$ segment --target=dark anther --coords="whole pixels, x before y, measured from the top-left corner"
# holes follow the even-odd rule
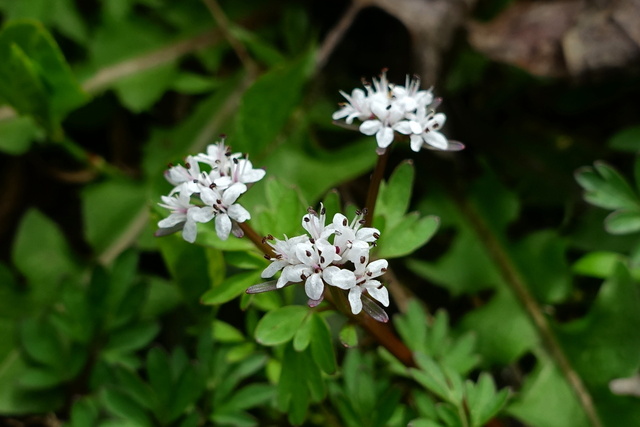
[[[305,253],[307,257],[311,257],[311,255],[312,255],[310,251],[307,250]]]
[[[310,219],[309,218],[305,216],[304,219],[304,221],[308,223],[309,221],[310,223]]]
[[[372,276],[372,272],[368,271],[367,273],[366,271],[366,275],[370,277]]]
[[[373,236],[375,239],[379,239],[380,237],[379,233],[375,233],[374,231]]]
[[[271,260],[271,258],[269,257],[270,256],[265,254],[264,257],[266,260]]]
[[[340,254],[340,250],[339,246],[335,246],[335,250],[336,254]]]
[[[222,201],[219,199],[217,199],[216,202],[217,204],[222,205]]]
[[[193,179],[192,182],[194,183],[198,183],[198,180],[197,179]]]
[[[342,223],[344,225],[342,226],[347,226],[348,222],[346,218],[345,218]]]
[[[261,239],[262,244],[266,244],[267,237],[266,236]]]
[[[323,264],[325,263],[325,259],[322,255],[320,258],[320,263]]]
[[[364,225],[366,223],[365,219],[360,219],[358,222],[359,224]]]
[[[386,110],[390,110],[392,107],[390,103],[386,108]]]
[[[307,279],[307,277],[303,272],[300,276],[300,277],[303,281]]]
[[[233,158],[233,163],[237,165],[239,162],[237,158]]]
[[[265,237],[269,240],[274,240],[274,237],[270,234],[269,234]]]
[[[356,209],[355,214],[358,216],[362,215],[362,211],[361,210],[357,210]]]
[[[438,129],[439,125],[440,124],[436,123],[432,126],[433,128],[434,129]]]
[[[382,283],[376,288],[378,289],[382,289],[384,286]]]
[[[360,263],[363,264],[366,262],[366,258],[365,256],[361,256],[360,259]]]
[[[215,185],[217,184],[214,183],[210,184],[209,188],[212,189],[213,189],[217,186]]]
[[[191,167],[190,163],[186,162],[188,163],[185,163],[185,167],[188,169],[192,168]]]
[[[171,163],[167,163],[169,164],[167,165],[169,169],[174,167],[175,166]]]
[[[326,208],[323,206],[320,213],[322,214],[320,215],[325,215],[326,213]]]
[[[362,209],[362,214],[366,215],[368,213],[368,209],[367,208],[363,208],[365,209]]]
[[[311,238],[309,239],[310,243],[314,244],[315,243],[315,239]]]
[[[384,273],[387,271],[387,268],[381,268],[381,272]]]

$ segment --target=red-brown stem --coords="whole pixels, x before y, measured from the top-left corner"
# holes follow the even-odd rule
[[[247,222],[239,223],[239,225],[243,231],[245,236],[251,240],[257,248],[270,258],[275,258],[276,255],[271,246],[264,242],[264,240]]]
[[[384,153],[378,156],[376,166],[371,177],[366,203],[366,213],[364,226],[368,227],[372,225],[374,216],[374,211],[378,195],[381,182],[384,175],[389,154],[389,149],[386,149]]]
[[[358,323],[377,341],[406,366],[411,367],[415,366],[411,350],[399,339],[388,325],[383,323],[378,322],[363,312],[358,315],[353,315],[348,307],[343,304],[337,304],[330,291],[324,293],[326,300],[344,314]],[[268,244],[264,243],[262,238],[248,223],[244,222],[239,224],[247,237],[264,253],[271,258],[275,257],[274,251]]]

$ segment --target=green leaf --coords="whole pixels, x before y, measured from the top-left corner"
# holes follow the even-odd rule
[[[339,338],[342,345],[348,348],[351,347],[356,347],[358,344],[358,335],[356,326],[352,324],[346,323],[341,329],[339,334]]]
[[[266,314],[259,322],[255,331],[255,338],[261,345],[272,346],[282,344],[292,339],[300,326],[304,318],[311,313],[307,307],[301,306],[285,306]]]
[[[324,319],[320,315],[313,313],[311,323],[312,323],[311,342],[311,353],[314,360],[317,364],[325,373],[330,374],[334,373],[337,369],[333,343],[329,328]]]
[[[294,109],[301,98],[303,86],[306,81],[314,55],[309,53],[292,62],[273,69],[259,77],[253,85],[247,90],[242,98],[236,117],[234,150],[253,153],[258,156],[273,142],[289,119]]]
[[[589,276],[604,279],[609,277],[614,273],[615,269],[619,263],[625,260],[624,256],[614,252],[598,251],[596,252],[589,252],[575,262],[573,266],[573,271],[577,274]]]
[[[3,42],[0,33],[0,54],[3,59],[0,69],[0,97],[4,98],[19,114],[30,115],[42,126],[50,132],[58,131],[58,124],[54,121],[50,108],[48,96],[43,82],[40,78],[35,64],[19,46],[13,43]]]
[[[22,154],[28,150],[32,142],[42,140],[44,135],[40,128],[39,129],[33,119],[27,116],[23,116],[0,120],[0,150],[11,155],[18,155]]]
[[[538,340],[536,332],[529,318],[524,312],[510,290],[502,289],[485,305],[467,314],[463,319],[460,326],[465,330],[475,331],[478,338],[477,348],[485,363],[506,365],[512,362],[537,345]]]
[[[243,334],[239,330],[227,323],[217,319],[213,321],[212,328],[212,336],[214,340],[222,342],[235,343],[240,342],[244,342],[245,338]]]
[[[241,295],[251,286],[261,282],[260,271],[251,271],[249,272],[240,273],[226,279],[223,283],[209,290],[202,296],[201,301],[203,304],[212,305],[217,305],[225,303]]]
[[[154,397],[153,391],[149,385],[147,384],[131,370],[125,367],[117,366],[114,369],[119,384],[126,393],[132,397],[142,408],[149,409],[153,409],[155,403],[153,399]]]
[[[416,212],[404,216],[403,220],[391,228],[385,228],[381,234],[381,238],[377,241],[377,249],[376,256],[383,258],[395,258],[404,256],[413,252],[427,243],[435,233],[439,226],[439,218],[434,216],[429,216],[420,218],[418,213]]]
[[[171,396],[173,389],[171,367],[167,353],[156,347],[147,352],[146,367],[147,378],[157,397],[158,404],[162,407],[170,402]]]
[[[612,277],[603,284],[593,305],[586,317],[563,325],[558,328],[558,336],[570,359],[573,366],[587,384],[596,387],[607,387],[608,382],[613,378],[625,377],[636,371],[640,365],[640,311],[636,310],[640,303],[640,289],[630,276],[628,269],[619,263]]]
[[[94,397],[82,397],[74,402],[71,412],[69,423],[69,427],[82,427],[92,425],[97,425],[99,414],[99,408],[98,403]]]
[[[173,63],[169,63],[139,72],[118,80],[113,86],[120,100],[125,107],[134,113],[139,113],[147,110],[164,95],[167,90],[174,82],[177,72],[177,66]]]
[[[430,357],[418,352],[415,355],[416,362],[419,368],[420,369],[411,368],[410,371],[414,379],[428,390],[432,392],[444,400],[452,403],[456,403],[444,372],[438,364]]]
[[[468,379],[465,385],[465,391],[467,403],[471,416],[472,426],[483,427],[491,418],[497,414],[504,405],[510,393],[506,389],[497,394],[493,380],[488,373],[483,372],[480,376],[476,384]]]
[[[152,426],[153,422],[143,409],[135,401],[131,399],[127,393],[119,389],[113,388],[104,388],[100,396],[107,410],[112,414],[120,417],[141,427]]]
[[[86,239],[98,254],[103,252],[121,238],[131,224],[136,220],[136,216],[147,210],[147,199],[144,188],[140,183],[124,179],[111,179],[85,187],[82,192],[82,208]],[[117,203],[112,202],[117,199]]]
[[[38,22],[26,20],[22,21],[9,22],[0,33],[0,46],[4,49],[6,45],[19,48],[34,65],[34,69],[38,74],[38,78],[42,81],[48,96],[47,104],[56,121],[62,119],[67,113],[85,103],[88,98],[77,82],[70,68],[55,41],[42,25]],[[4,98],[6,93],[1,93]]]
[[[65,363],[66,354],[63,341],[54,327],[54,326],[45,320],[38,320],[33,318],[29,318],[24,320],[20,327],[20,341],[25,352],[30,359],[37,362],[53,368],[59,368]]]
[[[405,161],[396,167],[389,179],[381,189],[376,205],[376,214],[385,216],[387,227],[393,227],[402,220],[409,207],[415,173],[412,161]]]
[[[198,94],[210,92],[220,86],[221,82],[212,78],[207,76],[203,76],[199,74],[181,71],[173,80],[171,84],[171,88],[178,92],[186,94]]]
[[[590,425],[574,393],[551,361],[544,360],[538,364],[535,370],[526,377],[522,388],[507,408],[507,412],[514,416],[525,424],[533,426],[561,427],[572,426],[585,426]]]
[[[584,197],[586,201],[596,206],[609,209],[637,209],[640,205],[638,197],[623,176],[618,173],[615,169],[603,162],[595,162],[594,168],[588,167],[584,167],[575,172],[575,177],[578,182],[586,191]]]
[[[296,332],[294,336],[293,342],[293,346],[296,351],[302,351],[307,348],[311,341],[312,335],[314,332],[314,324],[313,319],[317,316],[313,314],[309,316],[305,316],[300,326]]]
[[[114,357],[141,349],[149,343],[158,333],[160,329],[159,325],[155,322],[145,322],[133,326],[129,326],[125,329],[119,330],[115,332],[111,335],[106,347],[105,351]]]
[[[71,252],[62,233],[54,222],[36,210],[29,210],[24,215],[18,228],[12,252],[12,259],[19,270],[28,280],[31,287],[31,296],[35,302],[49,304],[54,299],[58,289],[59,282],[65,278],[73,277],[78,271],[77,267],[71,256]]]
[[[618,132],[612,137],[609,139],[608,143],[609,147],[615,150],[629,152],[633,152],[637,153],[640,149],[640,126],[634,126],[622,130]]]
[[[29,367],[21,376],[19,382],[20,386],[29,389],[45,389],[54,387],[64,382],[65,378],[61,373],[49,367]]]
[[[167,422],[173,422],[190,406],[195,405],[195,403],[204,390],[206,385],[207,378],[200,376],[194,367],[190,365],[184,369],[173,390],[173,396],[169,405],[168,411],[169,415],[166,419]]]
[[[626,210],[619,210],[612,213],[605,218],[605,229],[612,234],[628,234],[640,231],[640,211],[636,210],[632,211]]]

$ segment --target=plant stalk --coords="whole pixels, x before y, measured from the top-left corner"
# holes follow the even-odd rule
[[[355,321],[372,336],[375,340],[403,363],[406,367],[414,367],[415,364],[411,350],[399,339],[388,325],[383,323],[378,322],[363,312],[357,315],[353,314],[347,305],[338,303],[333,296],[331,292],[325,292],[324,295],[326,300],[348,317]],[[274,258],[275,254],[272,248],[268,244],[264,243],[262,237],[246,222],[239,224],[245,234],[254,244],[259,249],[270,258]]]
[[[369,227],[372,225],[374,217],[374,211],[379,191],[380,186],[386,167],[390,150],[387,148],[384,153],[378,156],[375,168],[371,177],[366,203],[365,227]]]
[[[460,210],[470,223],[481,241],[485,246],[504,279],[531,319],[548,352],[563,374],[578,399],[590,422],[595,427],[602,427],[602,423],[597,413],[592,397],[578,374],[573,368],[570,362],[565,354],[539,304],[531,293],[524,279],[496,236],[490,229],[484,220],[467,200],[455,197]]]

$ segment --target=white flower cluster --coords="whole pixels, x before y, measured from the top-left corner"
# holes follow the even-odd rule
[[[405,86],[396,85],[388,82],[385,71],[378,79],[373,78],[373,84],[363,83],[366,91],[358,88],[354,89],[350,95],[342,91],[339,92],[348,100],[331,116],[335,120],[345,119],[346,124],[352,124],[354,119],[361,121],[359,128],[360,132],[366,135],[375,135],[380,153],[384,151],[393,141],[395,132],[410,136],[412,150],[418,152],[423,146],[441,150],[459,150],[464,147],[459,143],[450,141],[438,130],[444,125],[446,118],[445,114],[434,112],[442,100],[433,96],[431,89],[425,90],[420,90],[420,80],[416,76],[412,79],[407,76]]]
[[[238,237],[242,237],[244,231],[237,225],[251,218],[250,214],[246,209],[236,202],[239,196],[247,191],[247,186],[260,180],[266,175],[263,169],[254,169],[250,161],[243,157],[241,153],[231,153],[223,138],[221,141],[208,146],[206,152],[187,157],[184,165],[171,166],[165,173],[165,177],[174,187],[168,196],[162,196],[162,202],[158,205],[171,211],[170,216],[159,221],[156,236],[162,236],[181,230],[183,238],[192,244],[195,240],[197,235],[197,223],[206,223],[215,218],[215,228],[219,239],[226,240],[231,232]],[[211,170],[205,171],[200,170],[203,164]]]
[[[279,289],[289,284],[304,282],[306,295],[310,298],[309,305],[314,306],[322,302],[325,284],[349,291],[348,298],[353,313],[358,314],[363,308],[362,298],[372,298],[382,303],[385,307],[389,305],[389,297],[387,289],[376,278],[382,275],[388,267],[388,262],[382,259],[369,262],[369,254],[372,246],[379,237],[379,230],[369,227],[362,227],[363,215],[359,211],[351,223],[340,213],[335,214],[332,223],[325,227],[325,211],[322,205],[319,214],[310,207],[307,214],[303,216],[302,225],[308,234],[280,240],[270,236],[266,238],[276,255],[272,262],[262,273],[262,278],[269,278],[282,271],[274,286]],[[271,286],[263,287],[257,285],[256,291],[250,293],[266,291],[275,288]]]

